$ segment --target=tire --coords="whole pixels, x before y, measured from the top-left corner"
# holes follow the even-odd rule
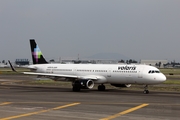
[[[79,92],[80,91],[80,87],[77,87],[73,86],[72,90],[75,92]]]
[[[149,91],[148,90],[144,90],[143,93],[145,94],[149,94]]]
[[[98,91],[105,91],[105,86],[103,85],[99,85],[98,87]]]

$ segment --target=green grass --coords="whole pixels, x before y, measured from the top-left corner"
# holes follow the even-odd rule
[[[61,84],[65,85],[69,85],[70,84],[71,86],[71,82],[63,81],[58,81],[50,80],[46,79],[48,80],[39,80],[29,81],[28,84],[33,84],[46,85],[61,85]]]
[[[180,80],[167,80],[162,84],[169,84],[180,85]]]
[[[8,72],[12,71],[11,68],[0,68],[0,71]],[[29,69],[25,68],[14,68],[18,71],[29,71]]]
[[[161,72],[166,75],[172,74],[175,75],[180,75],[180,69],[176,68],[164,68],[159,70],[161,71]]]
[[[149,89],[151,91],[165,91],[168,92],[166,91],[176,92],[180,92],[180,86],[150,86]]]
[[[157,85],[150,85],[149,88],[150,91],[174,91],[179,92],[180,90],[180,80],[169,80],[165,81],[163,84]],[[30,81],[25,84],[34,85],[38,85],[53,86],[64,87],[68,88],[72,88],[72,86],[71,82],[54,81],[52,81],[54,80],[38,80],[34,81]],[[112,89],[127,90],[136,90],[143,91],[144,87],[144,85],[137,85],[131,84],[133,85],[129,88],[120,88],[112,86],[109,84],[105,84],[106,88],[108,89]],[[97,86],[99,85],[95,85],[93,89],[97,89]]]
[[[36,84],[55,84],[53,83],[59,84],[63,84],[61,83],[66,84],[71,83],[69,82],[57,81],[49,80],[34,80],[36,81],[31,81],[31,83]],[[162,84],[171,84],[180,85],[180,80],[167,80]]]
[[[17,74],[21,74],[19,73],[18,72],[26,72],[31,71],[29,69],[25,68],[15,68],[17,72],[15,72],[10,69],[12,68],[0,68],[0,76],[1,74],[4,75],[9,75],[13,74],[11,75]]]

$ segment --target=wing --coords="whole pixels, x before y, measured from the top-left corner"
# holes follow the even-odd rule
[[[68,78],[75,79],[87,79],[96,80],[94,81],[98,80],[98,76],[91,75],[83,76],[70,75],[58,74],[45,73],[41,73],[27,72],[23,72],[23,74],[32,75],[42,76],[49,77],[63,78],[65,78],[70,79]]]

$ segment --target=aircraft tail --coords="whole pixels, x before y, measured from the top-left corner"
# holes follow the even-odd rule
[[[30,43],[31,51],[32,56],[33,64],[44,64],[48,63],[43,56],[41,51],[36,43],[34,39],[30,39]]]

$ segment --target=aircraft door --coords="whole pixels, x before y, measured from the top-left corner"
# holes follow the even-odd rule
[[[74,75],[78,74],[77,73],[77,68],[74,68],[73,71]]]
[[[132,73],[126,73],[126,81],[128,84],[133,82],[133,78],[131,74]]]
[[[143,67],[139,69],[138,72],[138,78],[143,78],[143,70],[144,68]]]
[[[111,77],[111,69],[108,69],[107,73],[107,77]]]

